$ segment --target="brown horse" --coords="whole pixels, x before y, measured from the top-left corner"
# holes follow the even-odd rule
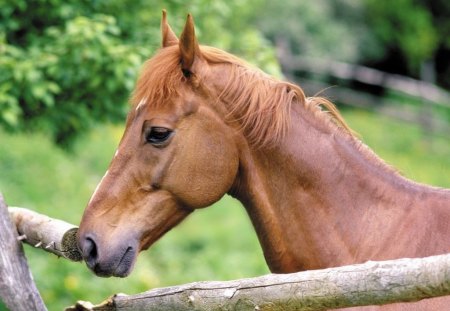
[[[167,23],[164,11],[162,22],[162,49],[145,64],[132,99],[133,106],[128,116],[125,132],[109,168],[89,202],[79,228],[78,243],[88,267],[100,276],[127,276],[131,271],[137,255],[195,210],[213,204],[227,192],[241,201],[249,214],[263,249],[266,261],[272,272],[283,273],[351,264],[372,260],[383,260],[404,257],[419,257],[450,252],[450,191],[418,184],[404,178],[386,164],[356,138],[330,102],[320,98],[307,98],[298,86],[277,80],[250,66],[236,57],[217,49],[199,45],[195,36],[193,18],[189,16],[179,40]],[[450,303],[445,297],[407,305],[403,304],[384,307],[399,310],[413,310],[414,306],[422,310],[444,310]]]

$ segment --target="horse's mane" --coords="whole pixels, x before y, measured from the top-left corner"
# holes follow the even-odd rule
[[[290,122],[290,109],[292,104],[301,104],[314,114],[318,114],[321,119],[333,124],[353,136],[353,132],[347,125],[333,103],[322,97],[306,97],[301,88],[291,83],[278,80],[253,67],[237,57],[218,49],[212,47],[202,46],[201,51],[203,57],[210,63],[226,63],[231,65],[230,75],[227,85],[219,98],[229,103],[229,111],[228,119],[238,121],[249,142],[253,145],[258,146],[272,145],[281,139],[287,132]],[[172,46],[161,50],[145,63],[131,101],[134,107],[140,106],[141,101],[145,98],[145,104],[158,105],[168,98],[179,95],[180,85],[186,79],[180,69],[180,58],[178,46]],[[326,110],[327,114],[323,113],[322,108]]]
[[[135,108],[142,103],[148,105],[157,106],[164,102],[164,99],[179,95],[180,85],[184,79],[182,71],[180,68],[180,56],[178,46],[174,46],[160,49],[156,55],[146,61],[143,66],[141,73],[138,79],[137,84],[132,96],[131,101],[132,107]]]

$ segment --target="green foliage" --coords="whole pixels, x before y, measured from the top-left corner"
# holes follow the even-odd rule
[[[77,17],[67,22],[63,28],[53,27],[47,28],[44,37],[39,42],[24,49],[9,44],[3,41],[1,47],[0,70],[2,74],[0,78],[0,123],[11,129],[31,130],[38,129],[51,133],[57,143],[67,144],[77,134],[91,127],[94,122],[105,120],[123,120],[126,112],[125,103],[133,87],[133,83],[139,67],[148,51],[120,43],[118,36],[120,32],[113,17],[97,15],[91,18]]]
[[[406,59],[412,71],[418,71],[419,67],[422,62],[431,58],[434,54],[438,45],[438,35],[437,30],[433,24],[433,18],[427,8],[413,0],[384,1],[370,0],[366,0],[366,14],[369,24],[373,26],[372,29],[373,33],[377,38],[384,45],[386,50],[393,49],[398,49]]]
[[[450,11],[450,2],[446,0],[433,0],[435,1],[420,0],[421,5],[427,8],[432,15],[433,20],[433,24],[437,33],[438,33],[438,37],[439,43],[448,49],[450,49],[450,21],[449,17]]]

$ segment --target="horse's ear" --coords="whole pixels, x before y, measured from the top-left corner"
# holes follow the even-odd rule
[[[170,46],[176,45],[179,41],[177,37],[171,28],[167,21],[167,14],[166,10],[163,10],[162,13],[161,27],[162,37],[162,47],[164,48]]]
[[[181,56],[181,63],[183,71],[187,73],[191,72],[192,66],[196,58],[200,57],[200,50],[195,33],[194,21],[191,15],[192,14],[188,14],[186,23],[183,31],[181,35],[179,44]]]

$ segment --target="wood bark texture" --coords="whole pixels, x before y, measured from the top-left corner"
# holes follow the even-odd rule
[[[174,310],[182,311],[187,310],[234,310],[251,311],[264,310],[268,311],[321,310],[369,305],[379,305],[397,302],[409,302],[450,294],[450,254],[415,259],[403,259],[379,262],[369,262],[362,264],[289,274],[273,274],[254,278],[222,282],[200,282],[166,288],[156,289],[135,295],[115,295],[96,307],[89,302],[80,302],[65,310],[155,310],[159,311]]]
[[[14,225],[10,218],[7,207],[0,193],[0,286],[0,298],[9,310],[16,311],[22,311],[37,310],[35,311],[47,310],[37,289],[28,266],[26,258],[23,251],[22,245],[18,239],[18,235]]]
[[[363,264],[289,274],[274,274],[253,278],[222,282],[199,282],[177,286],[152,290],[136,295],[114,295],[98,306],[81,301],[65,310],[203,310],[272,310],[323,310],[368,305],[379,305],[397,302],[409,302],[450,294],[450,254],[424,258],[406,259],[378,262],[368,262]],[[76,249],[75,226],[20,208],[10,208],[9,212],[21,233],[21,239],[17,234],[8,214],[8,210],[0,195],[0,246],[2,250],[0,257],[0,296],[10,310],[46,310],[34,285],[19,240],[20,239],[69,259],[66,253]],[[71,232],[72,237],[66,238],[66,232]]]
[[[77,246],[76,237],[77,227],[62,220],[54,219],[27,209],[18,207],[10,207],[9,212],[15,224],[21,240],[26,243],[70,260],[73,261],[81,261],[82,257]]]

